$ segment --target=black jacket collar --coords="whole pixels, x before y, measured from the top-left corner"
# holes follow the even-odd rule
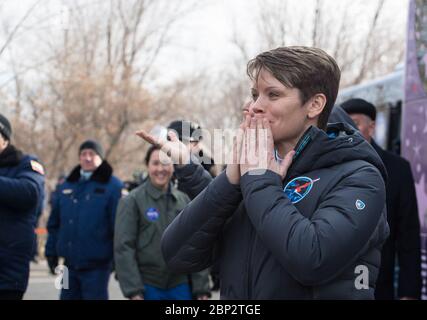
[[[23,153],[12,145],[9,144],[6,148],[0,155],[0,167],[6,167],[15,166],[19,164],[23,157]]]
[[[363,160],[375,166],[381,173],[385,181],[387,180],[387,173],[384,165],[380,157],[373,147],[365,140],[359,132],[349,125],[342,123],[334,123],[328,125],[327,132],[313,126],[308,129],[302,137],[295,148],[296,153],[292,164],[287,173],[287,178],[292,178],[310,171],[330,167],[345,162],[356,160]]]
[[[113,171],[112,167],[110,166],[108,162],[104,160],[100,166],[94,171],[90,179],[92,181],[98,182],[104,184],[108,183],[112,175]],[[74,168],[69,176],[68,175],[67,181],[73,183],[78,182],[80,179],[80,174],[81,166],[79,165]]]
[[[380,156],[382,158],[385,152],[385,150],[380,147],[373,138],[372,140],[371,138],[371,144],[374,149]]]

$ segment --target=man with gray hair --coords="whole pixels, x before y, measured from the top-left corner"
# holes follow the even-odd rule
[[[113,263],[113,236],[116,208],[122,192],[123,185],[121,181],[113,175],[113,169],[105,159],[103,149],[97,141],[87,140],[80,145],[78,154],[79,158],[79,165],[74,168],[63,184],[58,187],[57,195],[52,202],[52,209],[47,226],[49,234],[45,253],[51,270],[54,270],[58,263],[58,257],[65,258],[64,264],[68,268],[69,287],[61,290],[61,300],[108,300],[108,285]]]

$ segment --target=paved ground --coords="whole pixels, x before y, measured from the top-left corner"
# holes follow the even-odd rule
[[[24,296],[24,300],[59,300],[59,291],[55,287],[55,281],[56,277],[50,274],[45,260],[38,263],[31,263],[31,269],[30,274],[29,285],[26,293]],[[112,276],[109,283],[109,294],[111,300],[121,300],[125,299],[122,295],[119,286],[118,282]],[[213,299],[218,299],[219,297],[218,292],[214,292]]]
[[[31,262],[31,269],[30,274],[29,285],[26,293],[24,296],[24,300],[59,300],[59,291],[55,287],[55,282],[56,276],[54,276],[49,273],[46,261],[41,261],[37,264]],[[109,283],[109,294],[111,300],[123,300],[124,298],[121,293],[118,282],[112,276]]]

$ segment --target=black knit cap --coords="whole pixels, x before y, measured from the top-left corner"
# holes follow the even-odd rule
[[[194,131],[199,130],[201,130],[201,127],[197,124],[193,122],[182,120],[178,120],[170,123],[168,127],[168,130],[173,130],[177,133],[179,140],[183,141],[184,142],[197,142],[201,140],[203,138],[200,136],[201,132],[202,131],[200,131],[198,136],[197,133],[193,138],[193,135]]]
[[[79,150],[79,154],[85,149],[90,149],[94,151],[103,159],[104,157],[104,151],[101,145],[97,142],[93,140],[87,140],[81,144]]]
[[[348,100],[341,104],[341,106],[349,115],[358,113],[359,114],[363,114],[367,116],[373,120],[374,122],[376,119],[376,109],[374,105],[370,103],[365,100],[359,98],[356,98]]]
[[[1,114],[0,115],[0,133],[5,139],[9,141],[11,137],[12,131],[11,125],[7,118]]]

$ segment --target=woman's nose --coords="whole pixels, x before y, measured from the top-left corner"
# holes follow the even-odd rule
[[[257,114],[261,114],[265,112],[265,109],[262,104],[260,100],[261,99],[257,99],[257,100],[253,102],[250,106],[249,111],[251,115],[252,116]]]

